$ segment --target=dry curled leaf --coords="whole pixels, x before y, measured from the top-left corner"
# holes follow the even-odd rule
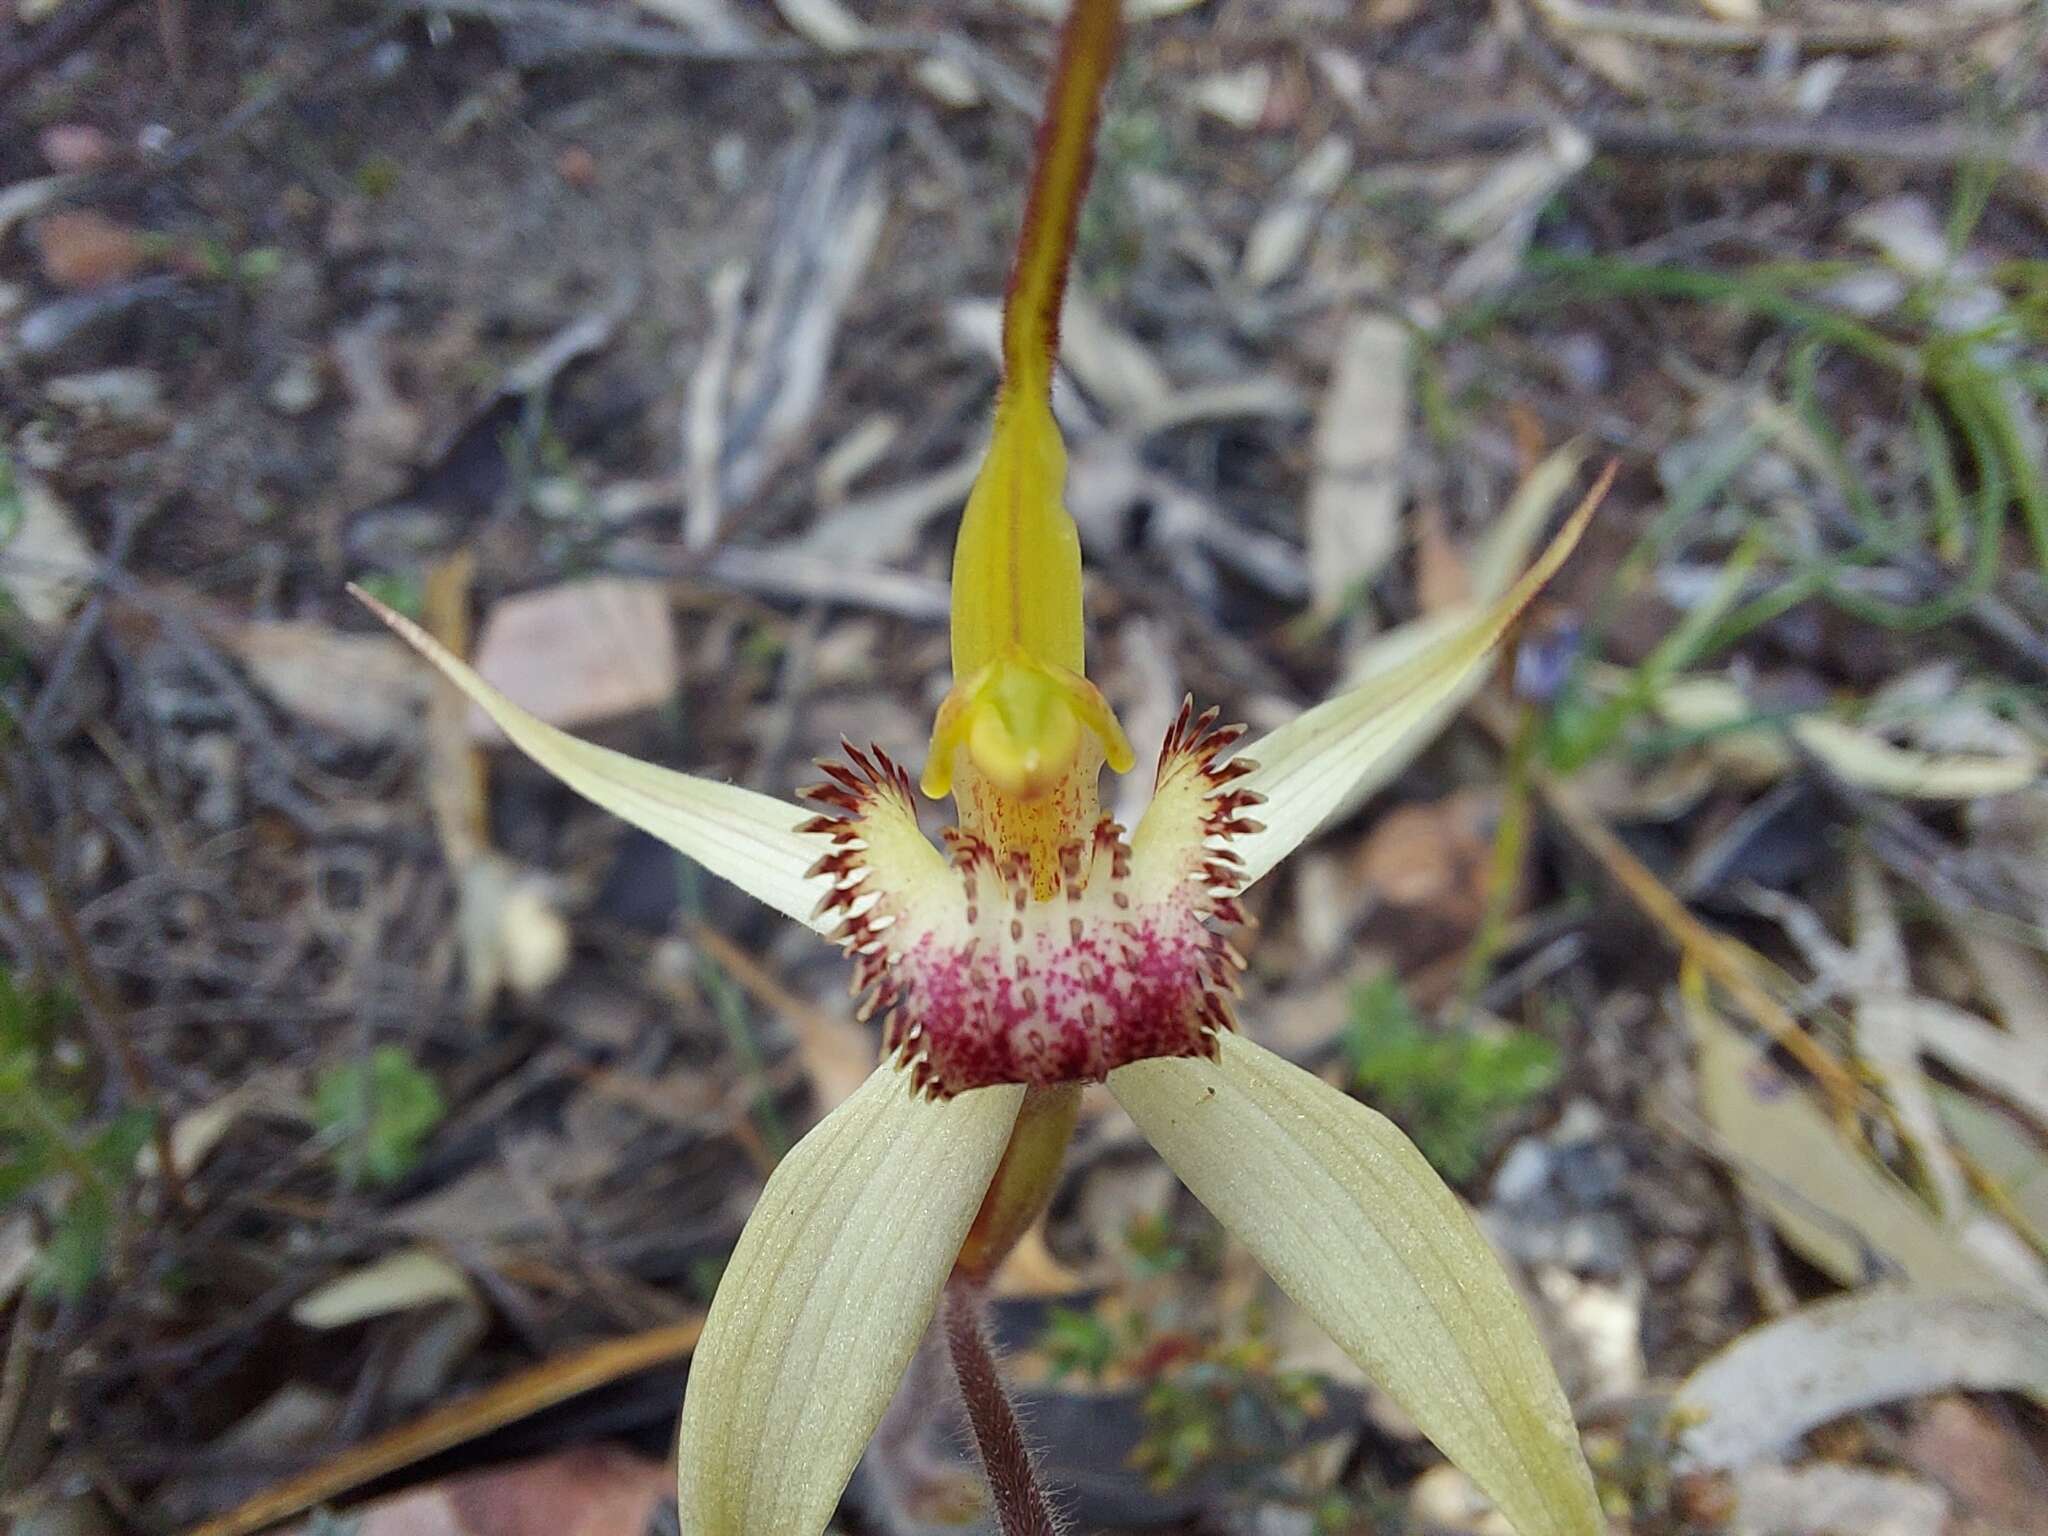
[[[1681,1467],[1696,1469],[1734,1468],[1772,1455],[1819,1424],[1876,1405],[1947,1390],[2014,1390],[2048,1402],[2048,1317],[2017,1299],[1965,1289],[1911,1287],[1874,1289],[1814,1304],[1746,1334],[1708,1361],[1686,1381],[1673,1404]]]

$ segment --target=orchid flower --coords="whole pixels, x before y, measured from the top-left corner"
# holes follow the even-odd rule
[[[1232,1006],[1243,961],[1225,935],[1244,920],[1242,896],[1470,693],[1507,630],[1565,558],[1590,514],[1597,490],[1520,580],[1407,658],[1235,753],[1245,731],[1185,706],[1160,752],[1150,804],[1131,833],[1099,814],[1098,777],[1132,770],[1135,754],[1106,699],[1086,677],[1080,544],[1062,500],[1067,459],[1049,403],[1061,298],[1118,28],[1116,0],[1077,0],[1064,31],[1003,319],[1003,380],[986,457],[959,526],[951,590],[952,687],[938,712],[919,787],[957,807],[942,852],[919,830],[910,774],[880,750],[847,748],[802,809],[762,794],[655,766],[571,737],[527,713],[404,618],[363,599],[560,781],[847,951],[863,1018],[884,1018],[882,1064],[775,1168],[725,1270],[691,1367],[678,1445],[683,1536],[811,1536],[823,1529],[945,1293],[975,1293],[1048,1202],[1085,1083],[1103,1081],[1179,1177],[1272,1276],[1494,1501],[1522,1536],[1584,1536],[1602,1521],[1567,1403],[1523,1305],[1458,1199],[1388,1119],[1239,1033]],[[1016,1522],[983,1440],[1005,1530],[1043,1528]]]

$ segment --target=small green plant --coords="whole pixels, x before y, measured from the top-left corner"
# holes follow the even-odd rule
[[[445,1114],[444,1101],[436,1083],[401,1047],[389,1045],[376,1048],[366,1061],[353,1061],[323,1071],[315,1087],[314,1111],[320,1129],[334,1137],[342,1177],[351,1185],[396,1183],[416,1165],[421,1145]]]
[[[1264,1337],[1256,1314],[1245,1337],[1201,1343],[1192,1359],[1181,1361],[1148,1388],[1141,1406],[1147,1430],[1132,1454],[1132,1463],[1156,1489],[1171,1488],[1213,1465],[1259,1459],[1261,1452],[1296,1439],[1325,1405],[1319,1381],[1311,1373],[1278,1369],[1276,1350]]]
[[[1402,1125],[1433,1164],[1454,1182],[1476,1174],[1492,1129],[1502,1117],[1548,1089],[1557,1080],[1559,1061],[1557,1049],[1541,1036],[1520,1029],[1495,1034],[1471,1029],[1431,1029],[1425,1025],[1395,978],[1386,975],[1358,989],[1343,1042],[1354,1090]]]
[[[1131,1465],[1159,1489],[1171,1487],[1210,1467],[1261,1463],[1272,1449],[1296,1436],[1323,1405],[1319,1381],[1310,1373],[1280,1369],[1265,1306],[1256,1299],[1220,1328],[1188,1327],[1158,1282],[1195,1262],[1189,1245],[1177,1238],[1170,1215],[1160,1212],[1136,1215],[1124,1229],[1125,1255],[1135,1285],[1127,1306],[1106,1300],[1089,1307],[1053,1307],[1037,1344],[1054,1384],[1078,1376],[1099,1387],[1110,1381],[1140,1387],[1144,1433],[1131,1454]]]
[[[1119,1336],[1119,1332],[1095,1310],[1064,1307],[1052,1308],[1038,1346],[1048,1361],[1050,1379],[1056,1384],[1078,1374],[1099,1385],[1123,1352],[1127,1341]]]
[[[395,191],[402,173],[402,168],[396,160],[385,154],[373,154],[365,159],[356,169],[353,179],[356,191],[365,198],[374,201],[382,200]]]
[[[42,1189],[49,1225],[31,1281],[37,1292],[75,1300],[83,1296],[102,1274],[138,1154],[150,1137],[154,1122],[148,1110],[129,1109],[93,1126],[79,1070],[65,1063],[58,1043],[76,1008],[69,995],[52,988],[21,985],[10,973],[0,969],[0,1203],[9,1203]]]

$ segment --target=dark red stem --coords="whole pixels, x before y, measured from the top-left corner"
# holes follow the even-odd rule
[[[957,1280],[946,1287],[943,1308],[947,1344],[1002,1536],[1058,1536],[1060,1529],[1039,1487],[1033,1457],[1025,1445],[1013,1406],[1002,1383],[984,1327],[980,1289]]]

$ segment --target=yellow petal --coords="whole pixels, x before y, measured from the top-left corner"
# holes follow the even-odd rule
[[[575,792],[685,854],[765,904],[807,926],[828,930],[839,921],[838,915],[813,912],[831,882],[807,873],[826,845],[796,830],[808,816],[798,807],[746,789],[677,772],[581,740],[550,726],[515,704],[408,619],[353,586],[349,590],[483,710],[519,749]]]
[[[823,1529],[933,1315],[940,1293],[1009,1140],[1024,1090],[1010,1086],[976,1090],[940,1103],[915,1097],[907,1074],[886,1065],[802,1140],[773,1173],[724,1273],[691,1367],[678,1441],[681,1536],[812,1536]]]
[[[1268,872],[1371,783],[1427,740],[1478,687],[1496,645],[1573,550],[1613,474],[1609,469],[1534,565],[1492,605],[1437,636],[1418,653],[1304,713],[1242,751],[1259,765],[1237,787],[1264,796],[1259,830],[1235,838],[1230,847],[1245,860],[1247,886]]]
[[[1143,1061],[1112,1072],[1108,1086],[1176,1173],[1277,1281],[1493,1501],[1521,1536],[1589,1536],[1605,1528],[1567,1402],[1528,1315],[1460,1201],[1391,1122],[1311,1074],[1235,1034],[1223,1034],[1217,1061],[1189,1058]]]

